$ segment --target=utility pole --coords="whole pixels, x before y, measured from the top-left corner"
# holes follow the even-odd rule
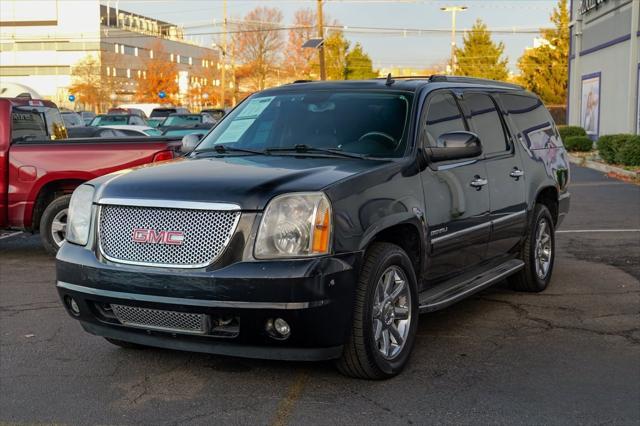
[[[325,60],[324,43],[323,17],[323,0],[317,0],[317,15],[318,37],[322,40],[322,44],[318,47],[319,58],[320,76],[321,80],[326,80]]]
[[[221,51],[222,55],[222,62],[221,77],[220,81],[221,85],[221,93],[220,98],[221,108],[225,107],[226,81],[226,63],[227,41],[227,0],[223,0],[223,11],[222,34],[222,47]]]
[[[451,12],[452,16],[451,44],[451,74],[455,74],[457,62],[456,53],[456,13],[464,11],[469,8],[465,6],[449,6],[447,7],[441,7],[441,10],[445,12]]]

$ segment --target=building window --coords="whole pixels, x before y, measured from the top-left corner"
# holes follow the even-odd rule
[[[140,78],[141,76],[141,70],[137,70],[137,77]]]
[[[112,67],[112,76],[115,77],[117,76],[116,70],[115,66],[113,69]]]
[[[181,58],[180,55],[177,55],[177,59],[176,62],[179,63],[181,62]]]
[[[131,70],[129,69],[127,69],[126,75],[127,73],[127,78],[131,78]]]
[[[188,59],[189,65],[193,65],[192,57],[189,57]]]
[[[146,79],[147,78],[146,71],[143,71],[143,79]]]
[[[106,68],[107,76],[110,76],[111,72],[110,68],[108,67]]]
[[[172,52],[170,55],[170,61],[173,62],[174,60],[174,56]]]
[[[120,45],[120,53],[123,54],[124,54],[124,45]]]
[[[139,47],[135,47],[134,50],[134,55],[137,57],[139,53],[138,48]]]
[[[116,44],[114,45],[115,49],[115,53],[118,53],[119,51],[119,49],[118,44]]]
[[[153,50],[150,50],[149,52],[149,56],[152,60],[154,58],[154,54]]]

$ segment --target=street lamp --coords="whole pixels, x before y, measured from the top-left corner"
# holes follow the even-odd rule
[[[441,7],[440,10],[446,12],[451,12],[452,16],[452,21],[451,44],[451,74],[455,74],[456,66],[456,12],[463,12],[469,8],[466,6],[448,6],[446,7]]]

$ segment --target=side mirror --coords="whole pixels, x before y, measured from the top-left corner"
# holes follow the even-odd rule
[[[441,135],[436,142],[436,146],[428,147],[426,151],[428,158],[434,162],[446,161],[479,157],[482,153],[482,148],[481,143],[478,137],[475,133],[464,131],[456,131],[447,133]]]
[[[186,155],[193,151],[197,146],[202,138],[202,134],[186,134],[182,139],[182,144],[180,148],[181,153]]]

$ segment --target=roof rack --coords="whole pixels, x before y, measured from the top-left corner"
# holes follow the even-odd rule
[[[492,80],[479,78],[460,76],[441,75],[437,74],[426,76],[395,76],[391,77],[391,73],[385,77],[379,77],[375,79],[384,79],[388,82],[392,78],[393,80],[409,80],[413,79],[418,80],[427,80],[430,82],[451,82],[484,85],[490,85],[509,88],[522,89],[522,86],[516,84]]]
[[[483,85],[490,85],[518,89],[522,89],[522,86],[516,84],[498,81],[487,79],[470,77],[460,76],[437,75],[433,75],[429,77],[429,82],[450,82],[463,83]]]

